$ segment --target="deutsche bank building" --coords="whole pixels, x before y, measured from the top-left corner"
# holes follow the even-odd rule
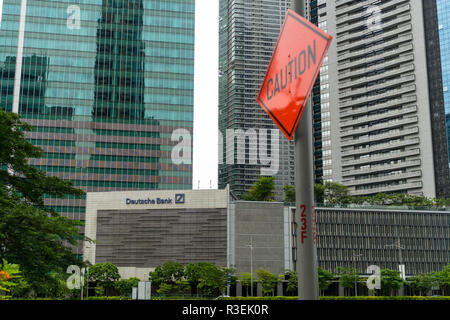
[[[193,262],[210,262],[219,266],[236,268],[237,274],[262,268],[276,274],[283,274],[287,270],[296,270],[296,244],[299,239],[298,228],[295,222],[295,207],[290,207],[281,202],[257,202],[236,200],[227,188],[222,190],[168,190],[101,192],[87,192],[85,233],[94,243],[84,242],[84,259],[90,263],[111,262],[118,267],[122,278],[136,277],[147,281],[149,272],[169,261],[185,264]],[[335,273],[338,267],[353,266],[361,275],[366,274],[367,267],[375,264],[381,268],[398,269],[403,267],[406,276],[437,271],[450,262],[450,210],[411,210],[407,208],[377,207],[344,208],[334,207],[316,207],[315,212],[317,227],[317,257],[319,266]]]

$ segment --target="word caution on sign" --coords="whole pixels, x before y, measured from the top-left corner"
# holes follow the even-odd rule
[[[287,138],[291,140],[307,102],[332,39],[332,37],[324,32],[292,10],[288,10],[264,80],[256,100],[264,110],[276,124]]]

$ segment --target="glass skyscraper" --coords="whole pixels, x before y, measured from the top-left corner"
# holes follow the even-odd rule
[[[447,137],[448,141],[449,153],[449,162],[450,160],[450,7],[448,1],[442,0],[436,0],[437,4],[437,9],[439,28],[439,37],[441,52],[442,78],[442,82],[444,94],[444,99],[446,119]],[[450,168],[450,162],[449,165]]]
[[[219,188],[224,188],[227,184],[237,197],[244,195],[261,176],[275,176],[276,200],[284,200],[283,185],[293,185],[294,153],[294,143],[287,140],[282,134],[278,134],[279,130],[272,121],[257,103],[256,99],[280,31],[286,12],[290,5],[291,0],[220,0],[219,43],[219,130],[224,138],[222,152],[219,156]],[[260,159],[262,154],[270,154],[276,161],[274,173],[265,174],[263,168],[269,166]],[[241,159],[239,156],[239,143],[243,146],[245,153]],[[234,132],[235,136],[230,139],[230,131]]]
[[[87,191],[109,191],[149,189],[190,189],[192,185],[192,160],[179,165],[171,161],[172,148],[179,143],[179,136],[172,140],[172,133],[179,128],[193,134],[194,42],[195,0],[0,0],[2,5],[0,32],[0,104],[2,108],[18,113],[29,123],[35,127],[35,131],[27,134],[30,141],[44,149],[45,155],[42,159],[32,159],[31,163],[51,175],[73,181],[75,186]],[[54,199],[48,198],[45,203],[71,218],[84,220],[85,199]]]

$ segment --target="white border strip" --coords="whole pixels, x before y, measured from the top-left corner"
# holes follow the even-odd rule
[[[20,19],[19,24],[18,41],[17,46],[16,63],[15,72],[14,87],[13,100],[12,113],[19,113],[20,92],[21,86],[21,79],[23,56],[24,34],[25,30],[26,14],[27,0],[21,0]]]

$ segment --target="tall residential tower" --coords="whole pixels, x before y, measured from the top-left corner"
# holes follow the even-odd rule
[[[431,1],[388,0],[381,1],[371,0],[358,1],[349,0],[323,1],[317,1],[318,26],[333,36],[334,40],[328,53],[328,58],[322,67],[320,75],[320,83],[323,162],[323,177],[347,185],[353,195],[369,195],[381,192],[389,193],[398,192],[424,195],[429,197],[444,196],[450,189],[449,182],[447,148],[441,145],[447,141],[437,128],[445,126],[440,99],[443,90],[439,86],[439,75],[432,67],[434,45],[438,39],[431,22],[425,19],[429,10],[426,3]]]

